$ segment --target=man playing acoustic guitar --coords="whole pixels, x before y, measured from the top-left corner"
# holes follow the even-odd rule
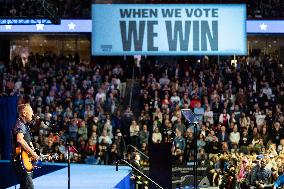
[[[40,158],[39,157],[34,150],[34,148],[31,141],[31,137],[30,130],[28,125],[33,119],[33,111],[30,105],[31,104],[22,104],[18,106],[18,109],[19,117],[17,120],[15,125],[13,129],[13,151],[14,159],[13,164],[20,181],[20,189],[33,189],[34,187],[32,179],[32,171],[27,171],[23,166],[23,162],[22,157],[18,157],[21,156],[21,152],[19,155],[18,149],[24,150],[33,160],[37,160]]]

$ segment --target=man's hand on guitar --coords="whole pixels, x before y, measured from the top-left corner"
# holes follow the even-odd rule
[[[31,154],[34,160],[36,160],[36,161],[40,159],[40,157],[35,153],[37,152],[34,152]]]
[[[53,159],[53,157],[49,154],[48,153],[47,160],[48,161],[54,160]]]

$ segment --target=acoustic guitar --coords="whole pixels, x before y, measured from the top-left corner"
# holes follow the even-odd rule
[[[49,159],[58,159],[58,155],[57,154],[51,155],[46,155],[40,154],[38,149],[35,149],[35,152],[40,155],[38,156],[40,157],[39,160],[35,160],[32,156],[21,147],[17,147],[16,150],[16,161],[19,161],[21,164],[23,169],[28,173],[30,173],[35,169],[41,168],[42,164],[42,161]]]

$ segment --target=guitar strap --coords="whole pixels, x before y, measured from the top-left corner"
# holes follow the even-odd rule
[[[26,128],[30,136],[30,142],[33,142],[33,134],[32,136],[31,130],[29,124],[26,124]],[[30,145],[30,144],[29,143],[29,145]]]

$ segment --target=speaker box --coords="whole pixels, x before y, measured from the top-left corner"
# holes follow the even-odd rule
[[[8,63],[10,58],[9,56],[10,54],[10,40],[0,40],[0,61],[5,61],[3,62]]]
[[[151,179],[157,183],[162,187],[165,189],[172,189],[172,157],[171,153],[172,143],[158,143],[150,145],[149,157],[150,155],[150,166],[149,175]],[[157,188],[154,184],[150,184],[150,188],[152,189]]]

